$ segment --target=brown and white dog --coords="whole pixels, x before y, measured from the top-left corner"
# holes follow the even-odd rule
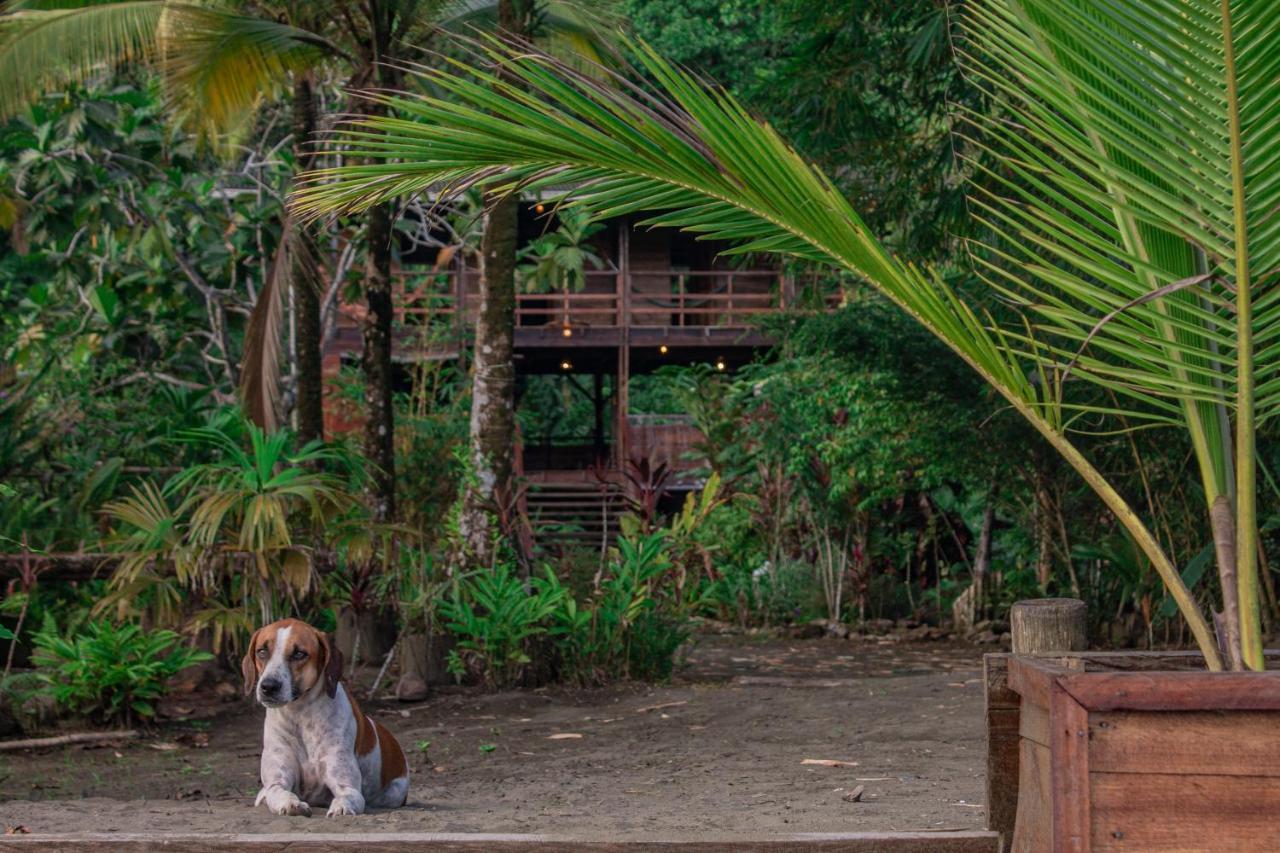
[[[256,700],[267,708],[260,771],[263,786],[254,805],[265,803],[272,813],[286,815],[310,815],[312,806],[328,806],[328,816],[362,814],[366,807],[392,808],[402,806],[408,797],[408,768],[402,749],[387,729],[364,714],[341,682],[342,656],[325,634],[300,621],[286,618],[256,630],[242,663],[246,696],[256,689]]]

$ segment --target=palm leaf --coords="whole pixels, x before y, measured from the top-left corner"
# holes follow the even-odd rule
[[[294,220],[286,219],[269,272],[260,291],[246,328],[240,391],[246,413],[251,421],[269,433],[279,429],[280,385],[285,298],[290,285],[315,286],[319,279],[319,265],[306,230],[297,228]]]
[[[0,88],[0,119],[11,117],[44,92],[71,82],[83,81],[121,62],[152,59],[155,55],[157,27],[167,5],[161,0],[137,0],[137,2],[79,3],[30,2],[9,4],[0,20]]]
[[[340,48],[316,33],[264,18],[235,15],[213,9],[171,6],[159,25],[160,65],[169,101],[190,120],[198,122],[206,131],[215,136],[239,125],[265,97],[278,92],[288,81],[290,72],[305,70],[328,56],[342,55]]]
[[[1280,154],[1280,95],[1273,84],[1280,65],[1280,22],[1272,3],[1134,0],[1100,4],[1079,0],[982,0],[969,11],[967,66],[1008,104],[1005,116],[974,116],[979,136],[991,145],[1010,174],[982,203],[987,223],[1010,236],[1009,264],[988,266],[989,280],[1043,319],[1039,332],[1093,349],[1079,359],[1083,375],[1142,402],[1161,397],[1177,404],[1196,453],[1208,506],[1221,500],[1236,503],[1234,532],[1214,532],[1235,537],[1238,566],[1221,566],[1226,611],[1232,617],[1238,592],[1245,663],[1262,666],[1257,600],[1254,435],[1256,424],[1280,411],[1280,287],[1280,181],[1273,177]],[[1175,281],[1207,274],[1206,286],[1147,299]],[[1115,320],[1095,332],[1099,318],[1122,308]],[[1057,367],[1061,347],[1045,356]],[[1240,645],[1229,637],[1233,657]]]
[[[602,70],[586,75],[525,44],[504,46],[490,40],[475,47],[471,65],[456,62],[450,69],[412,68],[407,71],[446,96],[373,94],[394,117],[359,118],[344,130],[338,143],[364,163],[314,173],[293,204],[305,216],[364,208],[396,197],[432,191],[452,194],[476,186],[493,189],[572,187],[564,200],[596,218],[647,211],[647,223],[693,230],[706,239],[735,241],[741,250],[779,252],[829,264],[864,277],[946,343],[988,381],[1063,454],[1114,511],[1158,569],[1213,668],[1221,665],[1211,632],[1172,563],[1131,508],[1064,436],[1064,418],[1054,352],[1027,334],[1031,346],[1011,347],[1010,333],[995,328],[935,274],[892,257],[827,178],[724,93],[709,90],[641,44],[632,45],[644,72],[662,88],[656,93],[637,88],[627,78]],[[1133,383],[1139,376],[1111,377],[1094,370],[1100,381]],[[1145,392],[1154,400],[1169,392],[1159,387]],[[500,65],[502,77],[486,68]],[[1113,309],[1125,299],[1106,302]]]

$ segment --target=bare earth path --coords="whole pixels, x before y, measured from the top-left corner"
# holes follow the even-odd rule
[[[409,805],[399,810],[341,819],[276,817],[253,807],[262,711],[244,702],[205,725],[173,723],[151,739],[99,749],[76,748],[0,756],[0,825],[22,825],[33,834],[79,832],[483,832],[542,833],[587,838],[665,838],[807,832],[967,829],[981,828],[984,754],[980,651],[949,645],[701,636],[686,667],[669,686],[627,685],[590,691],[557,689],[489,694],[453,689],[407,708],[390,702],[367,708],[396,734],[410,756],[412,776]],[[865,790],[861,802],[846,802],[843,796],[860,784]],[[803,759],[837,760],[851,765],[802,764]]]

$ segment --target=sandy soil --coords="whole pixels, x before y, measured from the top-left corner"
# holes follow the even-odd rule
[[[254,808],[262,710],[239,701],[214,720],[169,723],[146,740],[92,749],[76,748],[0,755],[0,822],[40,833],[127,831],[240,832],[344,832],[393,831],[549,833],[559,836],[653,838],[805,832],[966,829],[981,827],[984,753],[980,651],[945,645],[833,640],[767,640],[717,636],[700,638],[681,674],[669,686],[625,685],[592,691],[554,689],[487,694],[455,688],[408,707],[391,702],[365,706],[397,735],[410,757],[412,783],[407,807],[353,818],[282,818]],[[854,765],[833,767],[801,763],[805,759],[834,759]],[[866,789],[861,802],[846,802],[843,795],[860,784]]]

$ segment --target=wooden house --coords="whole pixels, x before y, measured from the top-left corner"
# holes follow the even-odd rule
[[[628,392],[631,378],[670,364],[704,363],[728,372],[754,358],[770,341],[756,328],[761,316],[794,308],[799,297],[794,279],[769,257],[744,264],[741,258],[720,256],[723,246],[670,229],[637,227],[632,219],[611,219],[590,241],[601,267],[588,264],[579,290],[518,294],[516,307],[515,362],[518,378],[539,374],[560,374],[572,377],[577,388],[591,399],[595,417],[588,433],[571,442],[522,435],[517,452],[517,469],[527,484],[531,516],[575,523],[593,537],[609,526],[609,507],[618,505],[629,487],[625,473],[629,460],[647,459],[653,464],[665,462],[676,474],[671,484],[678,490],[696,485],[687,474],[700,464],[689,455],[700,435],[687,417],[632,414]],[[395,272],[396,360],[406,362],[422,358],[466,358],[479,304],[479,272],[460,252],[443,268],[432,258],[403,254]],[[360,305],[343,305],[325,351],[326,372],[333,376],[344,358],[358,360],[361,347]],[[547,226],[541,203],[521,206],[521,243],[535,238]],[[351,428],[338,406],[326,406],[326,429],[331,431]]]

